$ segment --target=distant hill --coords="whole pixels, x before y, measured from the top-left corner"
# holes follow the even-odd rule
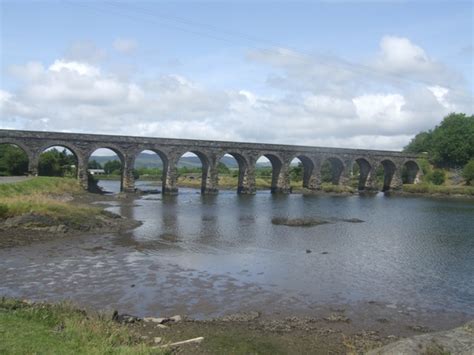
[[[156,154],[141,152],[136,159],[135,166],[137,168],[162,168],[162,161]],[[178,167],[186,167],[190,168],[201,167],[201,163],[200,159],[196,156],[190,156],[186,157],[183,157],[179,160]],[[89,160],[94,160],[103,166],[107,161],[119,160],[118,156],[112,155],[114,156],[92,156]],[[229,168],[238,168],[238,165],[234,158],[225,156],[220,160]]]

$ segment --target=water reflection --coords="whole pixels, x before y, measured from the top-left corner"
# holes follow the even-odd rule
[[[128,233],[120,235],[82,237],[76,240],[60,241],[6,251],[0,249],[0,260],[7,260],[7,271],[0,274],[0,293],[42,298],[59,298],[69,297],[100,306],[110,303],[131,312],[142,313],[167,310],[198,316],[211,316],[244,308],[292,310],[301,309],[306,311],[323,303],[337,304],[371,300],[433,309],[456,310],[473,314],[474,275],[474,205],[472,201],[395,197],[387,197],[382,194],[344,197],[258,194],[254,196],[240,196],[232,191],[222,191],[216,196],[202,196],[195,190],[182,188],[178,196],[146,195],[131,201],[127,200],[110,209],[141,221],[143,225]],[[271,224],[272,217],[358,218],[366,222],[357,224],[338,221],[310,228],[279,226]],[[118,183],[109,181],[100,184],[110,191],[118,191]],[[47,280],[47,283],[31,284],[37,280]],[[52,288],[50,282],[63,287]]]

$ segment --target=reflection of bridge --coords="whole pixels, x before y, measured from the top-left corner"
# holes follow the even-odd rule
[[[192,152],[200,158],[203,167],[201,189],[203,193],[215,193],[218,189],[218,162],[226,154],[232,155],[239,164],[238,193],[255,193],[255,170],[257,160],[264,155],[272,163],[272,192],[280,192],[287,193],[291,191],[289,178],[290,164],[294,158],[298,158],[303,166],[303,187],[316,190],[320,188],[321,180],[321,167],[325,161],[329,161],[332,172],[332,183],[337,184],[348,184],[354,164],[358,164],[360,172],[359,179],[359,189],[376,189],[376,169],[383,166],[384,174],[384,190],[402,188],[402,169],[406,168],[406,178],[408,183],[416,182],[421,172],[416,161],[416,155],[390,151],[332,148],[252,143],[175,139],[85,134],[28,131],[0,130],[0,143],[15,144],[24,150],[29,157],[29,174],[37,174],[39,157],[44,150],[54,146],[62,146],[68,149],[76,156],[78,165],[77,173],[82,185],[86,188],[88,183],[87,172],[88,159],[94,151],[100,148],[108,148],[115,152],[122,162],[122,190],[127,191],[134,191],[134,178],[132,172],[137,155],[144,150],[149,150],[157,153],[163,162],[163,193],[177,193],[177,163],[180,157],[187,152]]]

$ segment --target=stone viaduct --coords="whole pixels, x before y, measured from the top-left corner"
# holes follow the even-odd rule
[[[67,148],[77,157],[77,176],[84,188],[88,186],[87,165],[90,157],[94,151],[100,148],[107,148],[115,152],[122,162],[122,190],[128,192],[135,191],[133,172],[134,162],[139,153],[147,149],[158,154],[163,163],[162,191],[166,194],[174,194],[178,192],[177,183],[177,162],[187,152],[192,152],[200,158],[202,165],[201,193],[216,193],[218,189],[218,162],[226,154],[233,156],[239,165],[238,192],[244,194],[251,194],[256,192],[255,179],[256,161],[264,155],[272,164],[272,175],[271,192],[291,193],[289,173],[292,160],[297,157],[303,165],[303,188],[318,190],[321,186],[321,166],[327,160],[331,167],[333,184],[348,184],[354,164],[358,164],[360,169],[358,186],[360,190],[376,190],[375,173],[380,165],[384,170],[384,183],[383,190],[400,189],[402,185],[402,168],[406,169],[408,183],[416,183],[422,171],[416,161],[417,155],[391,151],[352,149],[234,142],[140,137],[31,131],[8,130],[0,129],[0,144],[14,144],[23,149],[29,157],[29,174],[37,175],[40,154],[50,147],[59,146]]]

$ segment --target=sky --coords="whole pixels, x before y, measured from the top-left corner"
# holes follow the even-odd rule
[[[474,4],[470,1],[264,1],[74,1],[0,1],[0,128],[240,141],[374,149],[400,150],[420,131],[434,128],[450,112],[474,113]]]

